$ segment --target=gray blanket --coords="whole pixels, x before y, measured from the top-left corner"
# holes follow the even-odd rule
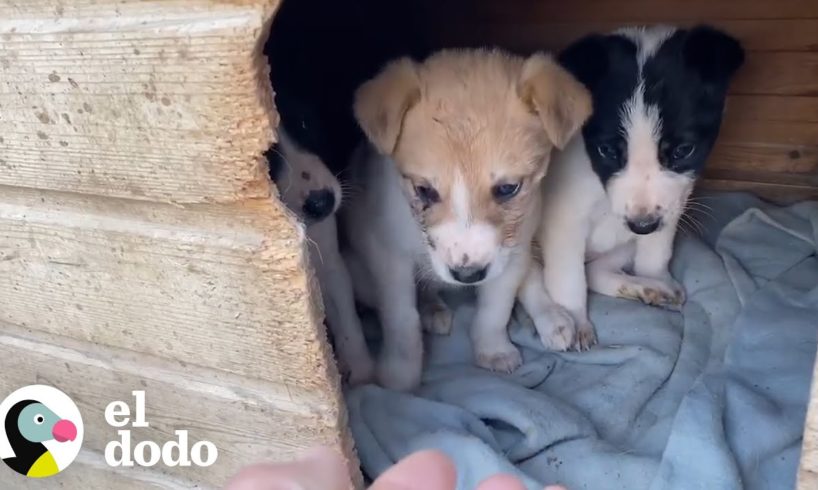
[[[458,489],[469,490],[495,472],[517,473],[532,490],[549,483],[563,483],[571,490],[646,489],[793,489],[818,333],[818,202],[777,209],[746,195],[731,194],[700,198],[710,208],[698,220],[705,226],[695,234],[680,234],[673,263],[673,275],[685,285],[689,298],[681,313],[646,306],[630,301],[592,295],[590,314],[597,328],[600,345],[586,353],[554,353],[544,351],[526,318],[514,322],[510,329],[513,341],[523,348],[525,364],[512,375],[496,375],[473,366],[467,328],[475,309],[467,298],[454,298],[456,326],[451,337],[427,337],[427,362],[422,389],[414,395],[396,393],[370,385],[347,392],[351,424],[365,473],[375,477],[400,458],[420,448],[438,448],[454,458],[458,469]]]

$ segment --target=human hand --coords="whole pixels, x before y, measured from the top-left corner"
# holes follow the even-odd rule
[[[351,480],[344,460],[338,453],[327,448],[319,448],[310,452],[302,459],[288,463],[262,464],[247,467],[227,483],[226,490],[349,490]],[[457,480],[456,470],[451,460],[444,454],[438,451],[419,451],[401,460],[383,474],[370,486],[368,490],[455,490]],[[508,475],[496,475],[479,484],[475,490],[526,490],[522,483],[515,477]],[[567,490],[560,486],[548,486],[543,490]]]

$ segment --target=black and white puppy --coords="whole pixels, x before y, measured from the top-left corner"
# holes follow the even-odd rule
[[[729,35],[704,25],[690,29],[657,26],[623,29],[607,35],[591,35],[575,43],[562,52],[558,60],[592,92],[594,112],[575,141],[554,158],[544,186],[544,217],[539,236],[543,254],[545,286],[554,301],[568,310],[576,322],[578,347],[585,350],[597,340],[587,313],[587,289],[606,295],[640,300],[651,305],[678,308],[685,302],[685,290],[668,272],[676,228],[696,179],[701,173],[719,132],[729,82],[745,58],[741,44]]]
[[[270,165],[270,173],[278,188],[281,200],[306,226],[311,263],[316,273],[321,290],[327,323],[333,336],[335,351],[341,371],[352,385],[365,383],[370,380],[374,367],[365,340],[360,320],[356,311],[353,286],[347,267],[340,253],[338,240],[336,214],[342,200],[342,191],[340,183],[317,155],[303,148],[280,126],[277,146],[267,154]]]

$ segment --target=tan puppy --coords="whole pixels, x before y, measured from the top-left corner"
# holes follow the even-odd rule
[[[495,50],[441,51],[420,64],[404,58],[390,63],[381,73],[358,89],[354,106],[355,117],[374,148],[360,150],[352,166],[353,178],[363,192],[352,201],[343,216],[352,251],[349,258],[359,297],[369,297],[379,314],[385,338],[376,369],[377,381],[390,388],[411,389],[419,384],[423,358],[421,328],[447,334],[451,327],[451,314],[436,293],[443,286],[476,286],[479,300],[471,331],[477,365],[508,372],[522,364],[519,352],[510,342],[506,329],[516,296],[532,266],[530,246],[539,221],[540,182],[546,172],[552,148],[563,148],[591,113],[590,97],[584,87],[546,55],[538,54],[526,59]],[[547,347],[566,349],[574,342],[571,318],[547,299],[538,270],[520,296]],[[419,302],[414,288],[421,282]]]

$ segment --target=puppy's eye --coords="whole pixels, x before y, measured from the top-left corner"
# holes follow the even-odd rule
[[[522,186],[520,182],[515,183],[504,183],[498,184],[492,187],[492,194],[496,201],[501,202],[501,203],[509,200],[518,194]]]
[[[597,151],[600,156],[605,159],[613,161],[617,161],[620,159],[620,155],[619,151],[613,144],[607,143],[602,143],[597,146]]]
[[[671,159],[675,161],[682,160],[688,158],[693,155],[697,147],[692,143],[681,143],[674,148],[671,153]]]
[[[423,202],[424,206],[430,206],[440,201],[440,197],[438,192],[432,187],[428,185],[414,185],[415,192],[419,199]]]

